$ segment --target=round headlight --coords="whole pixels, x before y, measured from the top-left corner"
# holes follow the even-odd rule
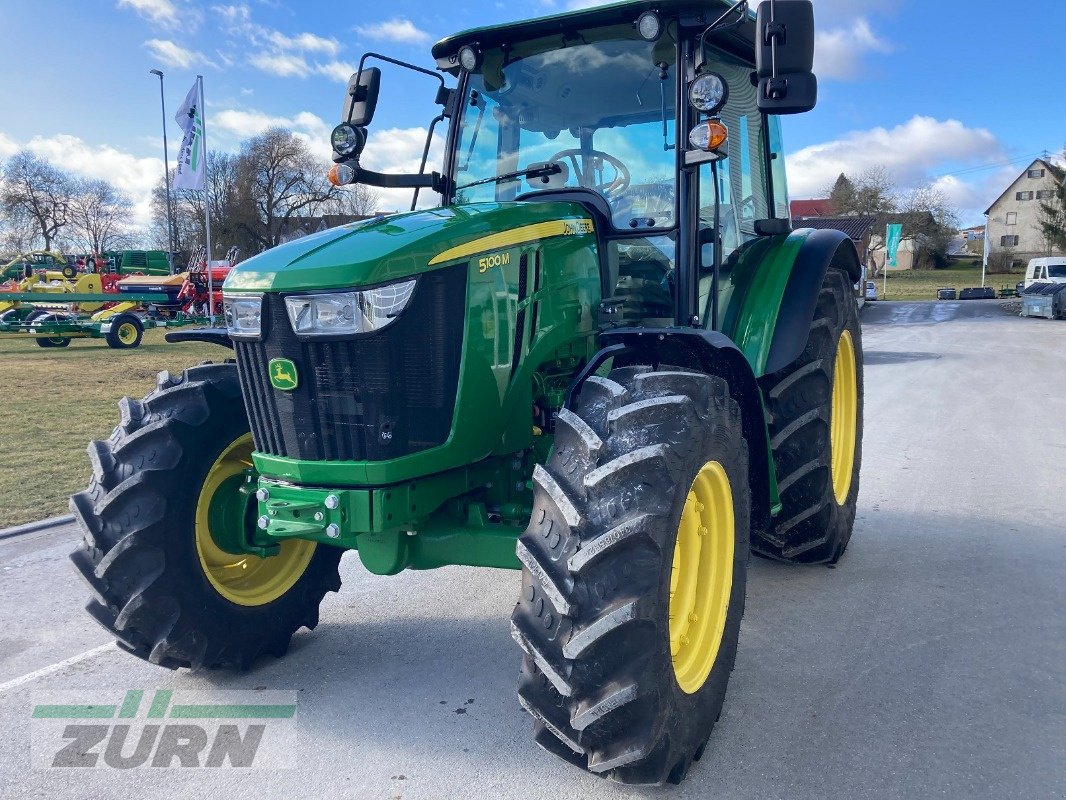
[[[712,114],[719,110],[725,103],[728,97],[728,88],[723,78],[715,73],[706,73],[697,78],[690,86],[689,95],[690,104],[698,111],[708,114]]]
[[[459,63],[462,68],[469,72],[474,72],[480,67],[481,61],[481,53],[474,45],[467,45],[460,48],[458,55]]]
[[[331,143],[334,151],[340,156],[349,156],[360,151],[366,143],[366,135],[364,130],[348,123],[342,123],[334,128],[331,135]]]
[[[655,41],[659,39],[662,33],[663,26],[660,17],[654,11],[646,11],[639,16],[636,25],[637,31],[642,38],[648,41]]]

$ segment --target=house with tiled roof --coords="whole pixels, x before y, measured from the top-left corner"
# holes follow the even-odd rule
[[[985,213],[987,218],[985,235],[988,242],[989,266],[1006,268],[1024,266],[1031,258],[1058,254],[1050,252],[1039,224],[1042,203],[1052,199],[1057,188],[1066,182],[1066,171],[1048,159],[1036,159],[1011,182]]]

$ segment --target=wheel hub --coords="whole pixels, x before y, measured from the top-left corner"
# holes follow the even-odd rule
[[[858,400],[856,359],[854,345],[850,331],[845,329],[841,335],[836,352],[831,403],[830,430],[831,452],[831,475],[834,494],[838,505],[844,505],[851,487],[853,474]]]
[[[303,574],[315,551],[316,543],[302,540],[290,540],[283,542],[277,555],[264,558],[248,554],[232,554],[218,543],[234,539],[217,530],[221,525],[246,524],[242,514],[219,513],[219,509],[231,509],[241,498],[228,496],[239,494],[244,471],[252,466],[252,434],[245,434],[225,449],[209,470],[200,492],[195,514],[195,542],[200,564],[209,582],[220,595],[233,603],[244,606],[264,605],[279,598],[292,588]]]
[[[669,628],[672,663],[678,684],[685,693],[694,693],[704,684],[717,658],[724,631],[732,585],[735,525],[731,486],[724,468],[719,462],[708,462],[698,473],[688,493],[679,526],[672,564],[669,611]]]

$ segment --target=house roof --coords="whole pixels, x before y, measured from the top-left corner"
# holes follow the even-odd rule
[[[833,212],[831,200],[827,199],[816,199],[794,200],[790,202],[790,211],[792,218],[823,217],[831,216]]]
[[[990,205],[984,213],[986,216],[990,214],[994,206],[1008,194],[1015,183],[1021,176],[1038,165],[1044,167],[1060,185],[1066,182],[1066,170],[1044,159],[1036,159],[1025,168],[1013,179],[1010,182],[1004,190]]]
[[[834,217],[817,217],[797,220],[795,224],[797,228],[810,228],[818,230],[840,230],[854,241],[860,241],[871,231],[878,218],[871,216],[836,216]]]

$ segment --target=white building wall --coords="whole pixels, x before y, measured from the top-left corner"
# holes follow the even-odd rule
[[[1043,191],[1054,191],[1056,187],[1054,174],[1038,161],[1026,168],[989,210],[986,234],[990,239],[990,255],[995,256],[1009,252],[1013,260],[1025,262],[1031,258],[1049,254],[1039,224],[1041,203],[1048,201],[1037,199],[1037,193]],[[1003,246],[1003,236],[1018,236],[1018,244]],[[1029,170],[1044,170],[1043,177],[1029,178]],[[1032,199],[1019,199],[1019,193],[1028,193],[1032,192]]]

